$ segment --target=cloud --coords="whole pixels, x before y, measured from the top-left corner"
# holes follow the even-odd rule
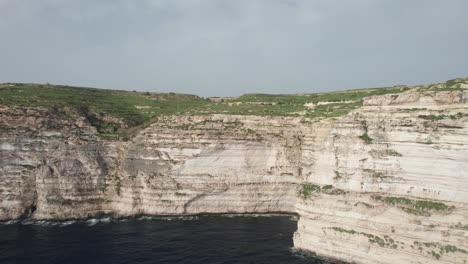
[[[78,0],[0,0],[0,58],[0,81],[47,82],[113,88],[194,93],[202,95],[237,95],[249,92],[286,93],[299,92],[311,92],[409,83],[432,82],[468,75],[468,50],[468,25],[462,22],[468,3],[462,0],[441,1],[431,0],[402,1],[368,0],[345,1],[331,0],[235,0],[143,0],[139,1],[121,0]]]

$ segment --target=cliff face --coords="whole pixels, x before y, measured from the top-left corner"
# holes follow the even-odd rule
[[[129,216],[141,214],[157,214],[161,215],[212,213],[248,213],[293,212],[296,198],[296,187],[299,182],[300,164],[300,140],[296,130],[287,129],[300,121],[292,118],[283,118],[272,120],[268,118],[214,115],[203,117],[173,117],[161,118],[128,142],[104,141],[97,137],[95,131],[80,114],[69,110],[55,113],[45,109],[13,108],[3,107],[1,114],[1,146],[0,219],[10,219],[29,216],[35,219],[58,219],[90,217],[101,214],[112,214],[116,216]]]
[[[238,121],[242,117],[215,115],[206,117],[173,117],[161,119],[144,130],[123,148],[117,145],[111,146],[119,153],[120,161],[112,185],[116,186],[113,191],[111,208],[120,215],[151,214],[242,213],[293,212],[294,208],[299,171],[300,143],[298,139],[284,129],[284,124],[289,124],[288,119],[284,120],[269,121],[265,118],[250,118]]]
[[[253,213],[283,212],[299,214],[298,230],[294,237],[295,246],[323,257],[358,263],[406,263],[439,262],[468,263],[468,91],[412,91],[365,98],[364,105],[341,118],[317,121],[294,117],[267,117],[223,115],[161,117],[128,141],[107,141],[99,138],[95,130],[78,111],[70,109],[53,109],[14,107],[1,107],[0,112],[0,220],[26,217],[37,219],[58,219],[91,217],[103,214],[126,216],[141,214]]]
[[[304,150],[313,162],[303,165],[304,182],[296,208],[300,218],[294,240],[296,247],[314,252],[321,256],[358,263],[435,263],[441,261],[453,263],[468,263],[468,174],[468,116],[467,107],[468,92],[426,92],[421,93],[406,93],[367,98],[362,108],[330,125],[329,130],[317,135],[310,148]]]
[[[37,219],[58,219],[74,217],[87,217],[92,216],[104,209],[104,194],[101,190],[105,184],[105,180],[113,164],[108,158],[107,152],[102,142],[96,135],[96,131],[77,113],[69,109],[61,110],[49,110],[38,108],[19,108],[2,107],[0,117],[0,159],[0,219],[12,219],[31,216]]]

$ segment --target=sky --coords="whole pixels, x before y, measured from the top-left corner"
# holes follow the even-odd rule
[[[0,82],[33,82],[156,92],[172,92],[196,94],[202,96],[236,96],[247,93],[311,93],[360,88],[443,82],[449,79],[468,76],[468,0],[211,0],[0,0]]]

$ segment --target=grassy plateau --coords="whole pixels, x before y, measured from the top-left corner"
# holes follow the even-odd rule
[[[460,90],[463,83],[468,83],[468,79],[454,79],[442,84],[412,87],[402,86],[383,88],[375,88],[326,93],[282,95],[264,94],[248,94],[235,98],[229,98],[216,101],[193,95],[169,93],[156,93],[100,89],[46,84],[0,83],[0,105],[15,106],[55,108],[68,107],[79,109],[96,128],[100,134],[108,134],[119,135],[124,129],[118,125],[103,121],[98,116],[103,114],[118,118],[126,124],[127,128],[136,127],[149,122],[159,116],[168,115],[196,115],[219,114],[273,116],[291,116],[302,117],[306,119],[315,119],[330,118],[342,116],[362,106],[363,98],[371,96],[404,92],[413,88],[419,91]]]

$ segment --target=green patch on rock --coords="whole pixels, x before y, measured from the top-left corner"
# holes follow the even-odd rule
[[[370,177],[375,178],[381,179],[391,177],[391,176],[384,175],[386,174],[383,172],[370,169],[363,169],[363,171],[367,173]]]
[[[312,194],[320,191],[321,190],[321,186],[319,185],[307,183],[302,183],[301,186],[300,195],[305,199],[309,198]]]
[[[334,172],[335,174],[334,180],[338,180],[342,178],[342,176],[339,172],[335,170]]]
[[[364,130],[364,133],[360,136],[358,137],[361,139],[367,144],[368,144],[372,143],[373,139],[368,135],[368,126],[366,121],[364,120],[360,122],[362,123],[361,124]]]
[[[454,206],[449,206],[443,203],[426,200],[414,200],[403,197],[392,197],[376,195],[371,197],[374,199],[394,206],[397,206],[407,212],[412,214],[419,215],[429,215],[429,213],[434,211],[441,212],[449,212],[455,208]]]
[[[382,237],[367,233],[363,232],[359,232],[354,230],[350,230],[339,227],[332,227],[328,229],[331,229],[337,232],[350,234],[351,235],[359,235],[367,237],[370,243],[379,245],[380,247],[393,248],[397,248],[399,243],[400,244],[405,244],[399,241],[396,241],[389,236],[385,235]]]
[[[460,119],[464,117],[468,116],[468,114],[467,113],[463,113],[459,112],[457,114],[449,115],[442,114],[440,115],[436,115],[432,114],[428,115],[418,115],[418,118],[431,121],[437,121],[445,119],[449,119],[454,120]]]
[[[414,241],[414,245],[418,248],[418,250],[424,253],[424,249],[423,247],[431,249],[429,250],[431,251],[427,251],[431,256],[437,259],[440,259],[444,254],[457,253],[468,254],[468,251],[466,250],[453,245],[444,245],[438,242],[422,242]]]
[[[335,186],[329,185],[320,185],[308,183],[303,183],[302,185],[301,183],[301,188],[299,191],[299,195],[303,197],[305,199],[307,199],[316,193],[323,193],[331,195],[337,195],[341,194],[346,193],[344,190],[333,187]]]
[[[450,226],[450,228],[457,229],[459,229],[468,230],[468,226],[467,224],[463,224],[460,222],[454,225]]]
[[[386,154],[389,156],[393,156],[400,157],[403,155],[395,150],[391,149],[387,149],[386,152]]]

